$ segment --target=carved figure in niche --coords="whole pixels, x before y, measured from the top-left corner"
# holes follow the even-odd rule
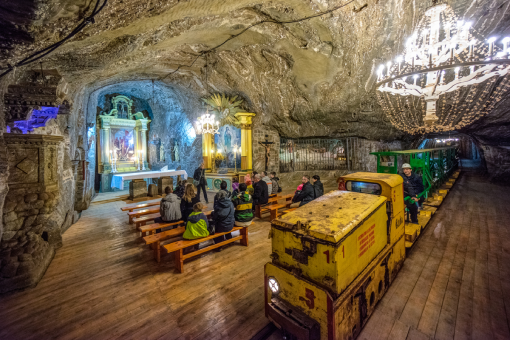
[[[232,138],[231,133],[229,129],[229,127],[226,127],[224,138],[224,146],[227,152],[231,150],[231,140]]]
[[[174,160],[177,162],[179,162],[180,158],[179,160],[179,152],[177,142],[178,141],[174,140],[174,148],[173,146]]]
[[[117,117],[123,119],[127,119],[128,117],[128,103],[124,101],[119,101],[116,108],[118,112]]]
[[[165,160],[165,151],[164,146],[161,142],[160,147],[160,162],[164,162]]]

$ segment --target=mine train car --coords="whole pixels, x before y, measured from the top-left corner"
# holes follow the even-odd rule
[[[329,339],[355,339],[396,276],[405,258],[403,179],[397,174],[357,173],[345,176],[346,185],[351,191],[333,191],[279,218],[272,221],[270,236],[272,240],[271,262],[265,265],[265,315],[291,339],[302,340]],[[364,191],[354,190],[362,186]]]

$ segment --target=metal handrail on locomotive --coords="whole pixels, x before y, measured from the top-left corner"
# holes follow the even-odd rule
[[[346,185],[364,186],[363,192],[343,191],[333,191],[273,221],[271,227],[272,248],[271,261],[265,265],[265,314],[271,321],[294,339],[355,339],[365,323],[397,274],[405,259],[403,181],[398,174],[356,173],[350,175]]]

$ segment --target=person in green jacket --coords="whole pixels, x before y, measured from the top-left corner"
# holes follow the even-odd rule
[[[235,207],[234,218],[235,216],[235,226],[249,226],[254,218],[253,216],[252,205],[253,203],[252,196],[247,192],[247,184],[243,183],[239,185],[240,192],[232,200]]]
[[[186,229],[183,235],[183,239],[189,239],[189,240],[201,238],[209,236],[211,231],[208,220],[206,216],[202,211],[206,209],[206,205],[199,202],[193,206],[193,211],[188,217]]]

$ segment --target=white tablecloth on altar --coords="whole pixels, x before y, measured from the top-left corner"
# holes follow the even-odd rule
[[[112,182],[111,184],[112,188],[117,188],[124,191],[124,181],[127,180],[139,179],[152,178],[157,178],[171,176],[175,176],[182,175],[186,181],[188,176],[186,170],[169,170],[167,171],[151,171],[141,172],[122,174],[117,174],[112,177]]]

